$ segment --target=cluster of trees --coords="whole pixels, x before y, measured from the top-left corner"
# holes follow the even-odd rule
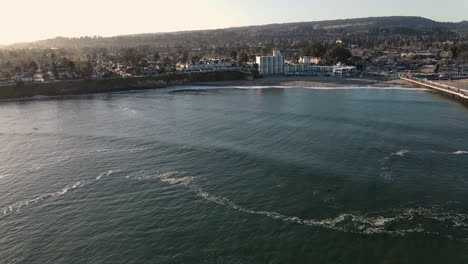
[[[74,52],[70,50],[31,49],[25,50],[6,50],[0,51],[0,71],[8,78],[26,73],[32,76],[37,73],[41,73],[45,79],[55,79],[59,77],[59,71],[64,70],[71,72],[80,77],[90,77],[93,71],[92,60],[83,53],[82,56],[75,56]]]
[[[348,49],[341,44],[339,44],[324,46],[323,44],[315,42],[309,45],[302,49],[302,55],[316,57],[324,57],[329,61],[334,63],[341,62],[348,62],[352,55],[349,49]]]

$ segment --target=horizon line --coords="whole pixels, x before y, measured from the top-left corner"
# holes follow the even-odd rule
[[[296,24],[305,23],[322,22],[342,20],[349,20],[371,18],[382,18],[399,17],[406,18],[410,17],[427,19],[435,22],[442,23],[459,23],[468,22],[468,20],[454,21],[440,21],[425,17],[421,16],[397,16],[379,16],[359,17],[339,18],[335,19],[298,21],[288,22],[277,22],[261,24],[254,24],[246,25],[232,26],[221,28],[190,29],[170,31],[147,32],[135,33],[123,33],[115,35],[91,35],[69,36],[58,35],[53,37],[28,41],[18,41],[10,43],[0,43],[0,48],[4,48],[10,46],[49,40],[60,38],[76,39],[88,37],[95,38],[93,37],[108,38],[124,36],[140,35],[151,34],[170,34],[190,32],[203,31],[207,31],[229,29],[241,28],[246,27],[259,27],[272,25],[287,24]]]

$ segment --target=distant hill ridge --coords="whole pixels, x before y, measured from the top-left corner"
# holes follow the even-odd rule
[[[364,33],[382,27],[401,27],[406,29],[410,29],[409,34],[434,30],[446,32],[468,32],[468,21],[464,21],[456,23],[452,22],[438,22],[427,18],[412,16],[392,16],[388,17],[374,17],[319,21],[286,23],[235,27],[220,29],[202,30],[182,31],[166,33],[148,33],[95,38],[91,37],[71,38],[57,37],[57,38],[25,43],[18,43],[4,47],[21,48],[28,48],[33,47],[46,48],[50,48],[54,47],[58,48],[73,47],[77,48],[88,47],[158,45],[162,46],[167,45],[194,45],[198,42],[207,40],[218,43],[243,43],[263,41],[278,38],[285,38],[301,40],[315,38],[317,34],[325,31],[337,34],[353,31]]]

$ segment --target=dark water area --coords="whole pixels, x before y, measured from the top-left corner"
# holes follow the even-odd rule
[[[33,100],[0,102],[0,231],[0,263],[468,263],[468,107],[418,89],[204,89],[192,91],[185,87],[182,91],[170,90],[89,95]]]

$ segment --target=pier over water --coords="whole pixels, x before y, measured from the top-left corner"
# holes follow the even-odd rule
[[[420,79],[412,77],[406,77],[400,76],[401,79],[415,84],[423,86],[432,90],[433,91],[449,97],[456,100],[468,105],[468,91],[466,90],[442,84],[428,80],[424,79]]]

